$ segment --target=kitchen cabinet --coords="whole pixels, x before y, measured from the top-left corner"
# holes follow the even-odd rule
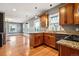
[[[43,44],[43,34],[41,33],[33,33],[31,34],[30,35],[30,45],[33,47],[39,46],[39,45]]]
[[[66,34],[55,34],[56,39],[55,37],[56,41],[56,42],[62,39],[63,39],[67,36],[70,36]],[[56,43],[56,48],[58,51],[59,47],[58,44]]]
[[[62,25],[66,24],[66,8],[64,6],[60,8],[59,11],[59,19],[60,25]]]
[[[41,14],[40,19],[41,27],[46,28],[44,27],[48,27],[48,22],[49,24],[48,19],[48,14],[46,13],[42,15]]]
[[[48,33],[44,33],[44,43],[48,45],[49,45],[48,39],[49,39]]]
[[[56,48],[56,43],[55,34],[50,34],[52,33],[48,34],[45,33],[44,36],[44,44],[45,44],[51,47]]]
[[[51,35],[53,36],[49,36],[49,41],[48,39],[49,45],[50,46],[54,48],[56,47],[56,42],[55,35]]]
[[[60,21],[60,25],[73,24],[74,24],[74,11],[73,4],[67,4],[59,8],[59,15]]]
[[[30,33],[29,40],[30,38],[29,42],[31,48],[32,47],[34,46],[34,34],[32,33]]]
[[[66,45],[59,45],[59,55],[62,56],[79,56],[79,50],[65,46]]]
[[[79,24],[79,4],[77,3],[75,3],[74,6],[74,24]]]
[[[42,44],[43,42],[43,34],[36,34],[34,37],[34,46],[38,46]]]
[[[66,4],[66,15],[67,19],[66,17],[67,23],[68,24],[74,24],[74,13],[73,15],[74,11],[73,5],[74,6],[71,2],[71,4]]]

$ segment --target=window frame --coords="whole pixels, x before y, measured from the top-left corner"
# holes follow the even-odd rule
[[[51,29],[53,31],[59,32],[59,31],[63,31],[61,26],[60,25],[58,20],[58,23],[57,22],[53,23],[52,19],[50,19],[54,17],[58,17],[58,19],[59,19],[59,12],[51,15],[49,15],[49,29]],[[59,30],[55,29],[57,30],[53,30],[52,27],[53,27],[52,24],[55,24],[53,25],[57,24],[60,26],[59,27],[61,28]],[[56,28],[57,28],[57,27],[56,26]]]
[[[38,19],[34,21],[34,23],[34,28],[36,32],[41,31],[40,20]],[[37,23],[38,21],[39,25],[38,27],[35,26],[36,24],[35,23]],[[39,30],[36,30],[36,28],[38,28],[39,27]]]

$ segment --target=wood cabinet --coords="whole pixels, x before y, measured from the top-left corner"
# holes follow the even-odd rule
[[[66,4],[66,15],[67,19],[66,17],[67,23],[68,24],[74,24],[74,13],[73,15],[74,11],[73,5],[74,6],[71,2],[71,4]]]
[[[74,24],[79,24],[79,4],[77,3],[75,4],[74,5]]]
[[[29,43],[32,48],[34,45],[34,34],[32,33],[30,33],[29,40],[30,38]]]
[[[43,44],[43,34],[41,33],[32,33],[34,34],[30,34],[30,45],[33,47],[39,46],[39,45]]]
[[[59,55],[62,56],[79,56],[79,50],[68,47],[63,45],[59,45]]]
[[[55,48],[56,48],[56,43],[55,34],[51,34],[50,32],[50,34],[46,33],[44,33],[44,43],[49,46]]]
[[[48,33],[44,33],[44,44],[50,45],[49,44],[48,40],[49,38]]]
[[[60,25],[62,25],[66,24],[66,8],[64,6],[60,8],[59,11],[59,19]]]
[[[35,34],[34,39],[34,46],[38,46],[42,44],[43,42],[43,34]]]
[[[73,4],[67,4],[64,6],[59,8],[59,15],[60,21],[60,25],[73,24],[74,24],[74,13],[73,15],[74,11]]]
[[[32,47],[36,47],[41,45],[44,44],[54,48],[56,48],[56,37],[54,33],[31,33],[30,36],[30,44]]]
[[[42,15],[41,14],[40,19],[41,27],[46,28],[44,27],[48,27],[48,22],[49,24],[48,19],[48,14],[46,13]]]

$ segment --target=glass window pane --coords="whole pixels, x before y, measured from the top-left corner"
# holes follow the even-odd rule
[[[58,15],[54,15],[51,17],[50,17],[49,21],[50,20],[49,24],[50,28],[52,28],[53,31],[60,31],[61,29],[59,23],[59,16]]]
[[[37,19],[34,23],[35,29],[35,31],[40,31],[40,24],[39,19],[37,22]]]
[[[15,24],[9,24],[9,32],[17,32],[17,25]]]

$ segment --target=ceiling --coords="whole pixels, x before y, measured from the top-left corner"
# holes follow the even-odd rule
[[[22,23],[26,21],[27,20],[28,20],[36,15],[38,15],[47,10],[56,6],[57,5],[59,5],[59,3],[52,3],[52,7],[50,7],[50,3],[0,3],[0,12],[5,12],[5,19],[6,17],[5,21],[14,22],[21,22]],[[34,8],[37,7],[37,9]]]

